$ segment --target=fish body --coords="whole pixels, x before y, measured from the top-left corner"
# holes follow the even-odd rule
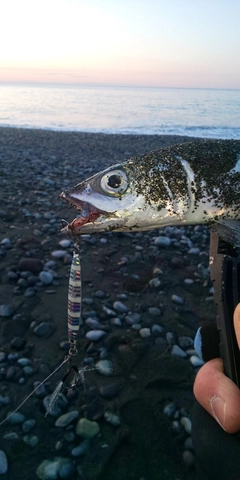
[[[63,229],[63,233],[71,232],[77,235],[88,233],[111,231],[144,231],[169,225],[190,224],[206,224],[227,219],[240,219],[240,140],[199,140],[161,149],[133,158],[126,162],[112,166],[62,193],[61,197],[79,210],[80,216]]]

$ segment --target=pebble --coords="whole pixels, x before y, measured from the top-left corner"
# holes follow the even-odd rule
[[[22,425],[22,429],[24,433],[28,433],[36,424],[36,420],[34,419],[29,419],[25,421]]]
[[[44,336],[48,335],[51,331],[52,329],[51,324],[50,324],[47,322],[42,322],[34,328],[34,334],[38,336]]]
[[[38,259],[34,258],[21,258],[19,262],[19,266],[20,270],[24,271],[28,271],[34,274],[39,274],[41,271],[43,266],[42,262]]]
[[[98,372],[103,375],[108,376],[112,374],[113,370],[113,365],[111,361],[106,359],[107,360],[99,360],[95,365]]]
[[[0,245],[6,247],[10,247],[11,245],[11,240],[9,238],[5,238],[1,241]]]
[[[194,282],[194,280],[189,278],[185,278],[184,281],[185,284],[188,285],[192,285]]]
[[[200,249],[196,247],[193,247],[189,249],[188,254],[194,255],[198,255],[200,253]]]
[[[23,442],[33,448],[38,445],[39,441],[38,437],[35,435],[27,435],[23,436]]]
[[[186,431],[186,433],[190,435],[191,433],[192,426],[191,421],[188,417],[182,417],[180,420],[181,425],[183,426],[185,431]]]
[[[48,271],[41,271],[39,275],[40,281],[45,285],[50,285],[53,281],[53,275]]]
[[[7,473],[8,469],[8,462],[7,457],[4,451],[2,450],[0,450],[0,475],[3,475]]]
[[[110,411],[106,411],[104,414],[104,417],[107,422],[116,427],[120,425],[120,420],[119,416]]]
[[[152,325],[152,335],[156,337],[160,336],[164,331],[164,328],[161,326],[157,324],[153,324],[155,325]]]
[[[11,414],[11,412],[10,412],[7,417],[7,419],[8,423],[12,425],[21,424],[25,421],[25,415],[21,414],[20,412],[16,412]]]
[[[69,412],[60,416],[56,421],[55,424],[56,427],[64,428],[67,426],[74,420],[79,416],[79,411],[72,411],[70,412]]]
[[[36,292],[34,288],[33,287],[29,287],[29,289],[28,287],[24,294],[25,297],[31,297],[36,295]]]
[[[68,479],[70,480],[74,478],[76,469],[74,464],[70,459],[66,459],[62,461],[58,473],[60,479]]]
[[[87,331],[86,338],[89,340],[93,341],[97,341],[101,339],[105,334],[106,336],[106,332],[102,330],[92,330],[88,332]]]
[[[129,308],[120,301],[115,301],[113,305],[114,310],[120,313],[127,313],[129,312]]]
[[[194,341],[191,337],[185,336],[182,336],[178,337],[178,343],[181,348],[188,348],[193,346],[194,342]]]
[[[86,439],[78,446],[72,449],[71,453],[73,457],[81,456],[86,454],[90,448],[90,441],[87,439]]]
[[[176,334],[173,332],[167,332],[166,335],[166,339],[168,344],[170,345],[174,345],[176,341]]]
[[[116,317],[111,319],[111,324],[113,324],[113,325],[121,327],[122,326],[122,322],[120,318]]]
[[[150,315],[155,316],[160,316],[161,314],[161,310],[159,308],[155,307],[150,307],[149,306],[148,311],[150,314]]]
[[[187,357],[187,353],[183,350],[177,345],[173,345],[171,352],[172,355],[175,355],[183,358]]]
[[[152,279],[149,282],[149,286],[155,288],[156,288],[160,287],[161,283],[162,282],[158,279],[160,278],[156,278],[156,277]]]
[[[0,317],[8,317],[13,315],[14,309],[11,305],[2,304],[1,306],[0,304]]]
[[[58,473],[60,466],[59,458],[56,459],[52,461],[50,460],[45,460],[41,463],[37,469],[36,473],[38,477],[42,480],[56,480],[58,477]]]
[[[51,255],[54,259],[63,259],[66,254],[66,251],[64,250],[56,250],[52,252]]]
[[[164,408],[163,413],[169,417],[173,416],[176,411],[176,407],[175,403],[171,402],[173,403],[167,404]]]
[[[85,418],[81,418],[78,422],[76,426],[76,434],[81,437],[85,439],[89,439],[93,438],[99,434],[100,430],[99,424],[95,421],[91,421]]]
[[[71,243],[71,240],[68,239],[64,239],[60,241],[59,244],[61,247],[62,248],[66,249],[66,248],[70,247]]]
[[[23,367],[31,364],[32,363],[30,359],[22,357],[23,358],[18,359],[17,362],[19,365]]]
[[[19,435],[15,432],[10,432],[8,433],[7,433],[3,435],[3,439],[11,441],[17,440],[19,439]]]
[[[85,324],[90,328],[94,330],[95,329],[99,329],[97,328],[101,326],[101,325],[98,320],[97,320],[93,318],[90,317],[86,319]]]
[[[154,245],[155,245],[159,247],[164,247],[166,248],[170,246],[172,242],[172,240],[168,237],[163,236],[159,236],[157,237],[156,237],[154,241]]]
[[[204,365],[204,361],[199,357],[196,355],[192,355],[190,358],[190,360],[191,364],[195,367],[202,367],[200,366]]]
[[[132,325],[140,322],[141,318],[141,315],[139,313],[135,312],[131,314],[126,316],[125,319],[126,323],[129,323],[127,324]]]
[[[141,328],[139,331],[140,336],[143,338],[149,338],[151,336],[151,332],[150,328]]]
[[[179,296],[174,294],[171,298],[173,302],[177,304],[182,305],[184,304],[184,300]]]

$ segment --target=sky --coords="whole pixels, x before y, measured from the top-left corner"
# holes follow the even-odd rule
[[[0,5],[1,22],[0,35],[0,82],[10,82],[94,84],[196,88],[240,88],[240,0],[4,0]]]

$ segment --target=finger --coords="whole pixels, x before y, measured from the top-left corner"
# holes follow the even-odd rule
[[[223,429],[229,433],[234,433],[240,431],[240,391],[236,385],[223,373],[223,361],[219,358],[208,361],[201,369],[200,369],[196,377],[194,387],[194,393],[197,400],[220,425]]]
[[[240,348],[240,305],[239,303],[235,309],[234,314],[234,323],[235,333],[236,335],[239,348]]]

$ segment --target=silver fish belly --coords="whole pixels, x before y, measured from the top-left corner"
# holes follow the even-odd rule
[[[61,194],[61,197],[84,214],[84,222],[81,216],[63,229],[63,233],[72,232],[79,234],[109,231],[131,231],[148,230],[169,225],[211,223],[225,219],[240,219],[240,140],[199,140],[154,151],[141,156],[132,158],[127,162],[113,166],[95,175]]]

